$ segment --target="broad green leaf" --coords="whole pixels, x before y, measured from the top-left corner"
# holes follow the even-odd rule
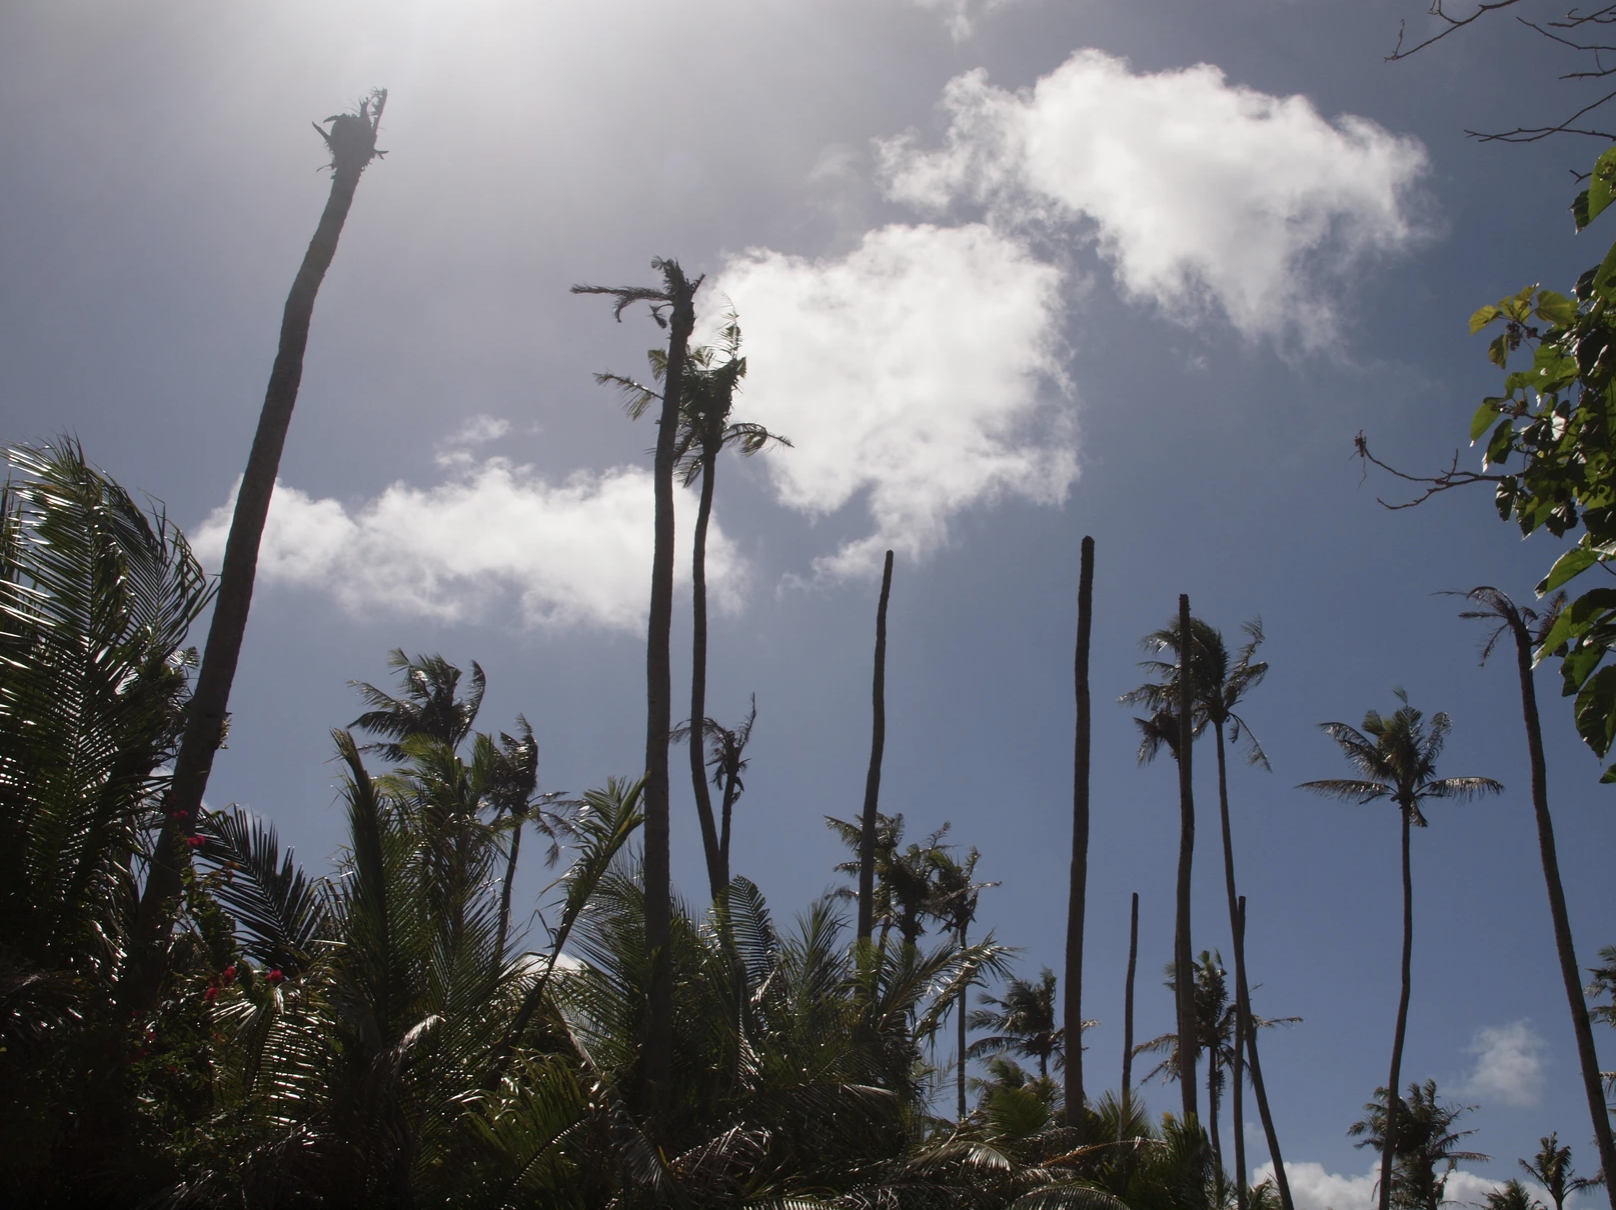
[[[1616,173],[1616,147],[1605,151],[1596,162],[1590,178],[1584,205],[1576,211],[1578,231],[1584,228],[1601,214],[1611,203],[1616,194],[1612,187],[1612,178]]]
[[[1605,756],[1616,733],[1616,667],[1606,667],[1590,678],[1578,695],[1575,707],[1576,723],[1579,733],[1587,744],[1600,757]]]
[[[1469,322],[1469,333],[1475,334],[1492,322],[1502,313],[1498,305],[1488,305],[1480,308],[1471,315]]]
[[[1566,327],[1575,322],[1578,311],[1576,303],[1571,299],[1554,291],[1542,290],[1538,295],[1536,311],[1539,317],[1556,326]]]
[[[1616,243],[1613,243],[1600,265],[1594,276],[1594,289],[1596,294],[1608,301],[1612,301],[1612,279],[1616,272]]]
[[[1470,438],[1472,445],[1493,426],[1498,416],[1498,409],[1490,400],[1481,405],[1473,416],[1470,433]]]
[[[1488,349],[1488,358],[1496,365],[1502,368],[1506,365],[1508,354],[1508,345],[1507,336],[1501,334],[1490,343]]]
[[[1498,305],[1503,313],[1510,319],[1519,323],[1523,323],[1530,318],[1531,310],[1531,299],[1536,287],[1530,285],[1516,295],[1500,300]]]
[[[1601,560],[1598,552],[1587,547],[1579,546],[1565,552],[1555,563],[1547,576],[1537,587],[1538,594],[1542,595],[1553,591]]]

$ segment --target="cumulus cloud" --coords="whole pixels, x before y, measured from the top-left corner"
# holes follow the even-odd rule
[[[888,546],[918,559],[947,542],[949,518],[967,506],[1009,495],[1044,504],[1062,501],[1077,472],[1070,417],[1057,359],[1061,272],[1031,256],[1022,243],[981,223],[951,228],[895,225],[869,232],[847,256],[815,260],[755,249],[729,261],[713,288],[733,301],[741,317],[749,366],[744,393],[744,415],[792,439],[796,448],[765,454],[776,495],[788,507],[814,516],[835,513],[863,492],[875,532],[815,562],[819,574],[836,577],[869,571]]]
[[[1544,1085],[1545,1044],[1530,1020],[1524,1019],[1505,1025],[1478,1029],[1466,1053],[1476,1056],[1475,1066],[1462,1087],[1463,1094],[1502,1102],[1510,1106],[1529,1107],[1539,1104]]]
[[[515,596],[525,626],[552,628],[587,625],[634,630],[644,626],[652,549],[652,484],[649,472],[625,466],[597,474],[581,471],[556,484],[498,457],[476,462],[466,455],[443,483],[423,488],[395,482],[374,499],[353,507],[276,483],[257,569],[261,582],[298,585],[327,592],[351,612],[392,611],[450,621],[483,618]],[[739,557],[714,520],[708,541],[708,588],[719,608],[738,609],[744,572]],[[196,552],[210,568],[220,564],[235,501],[232,497],[192,535]],[[693,517],[693,496],[686,492],[680,507]],[[686,541],[678,556],[687,561]]]
[[[1328,281],[1365,257],[1403,247],[1420,234],[1411,211],[1411,190],[1428,164],[1423,145],[1351,114],[1327,121],[1305,97],[1276,97],[1231,83],[1211,64],[1154,73],[1135,73],[1125,60],[1087,48],[1021,93],[993,87],[979,68],[949,82],[942,103],[950,124],[941,149],[923,150],[913,134],[883,143],[879,150],[891,197],[932,212],[961,200],[986,206],[993,222],[1012,226],[1029,222],[1075,224],[1094,238],[1127,294],[1185,322],[1216,310],[1248,337],[1296,334],[1307,348],[1329,345],[1335,321]]]
[[[1297,1210],[1374,1210],[1378,1205],[1377,1189],[1379,1177],[1378,1159],[1364,1175],[1348,1176],[1328,1172],[1321,1163],[1286,1161],[1286,1175]],[[1503,1181],[1458,1169],[1447,1177],[1444,1202],[1473,1206],[1485,1204],[1486,1194],[1502,1187]],[[1258,1166],[1253,1173],[1253,1184],[1273,1178],[1274,1167],[1271,1161]],[[1546,1205],[1553,1204],[1541,1187],[1526,1182],[1528,1189]]]

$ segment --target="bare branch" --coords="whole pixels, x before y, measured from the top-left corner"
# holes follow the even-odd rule
[[[1447,24],[1438,33],[1405,50],[1403,46],[1405,34],[1405,23],[1400,22],[1397,44],[1392,53],[1384,58],[1386,62],[1394,62],[1406,58],[1495,11],[1513,6],[1521,0],[1495,0],[1478,4],[1475,10],[1468,16],[1461,18],[1452,17],[1444,9],[1442,0],[1432,0],[1429,13]]]
[[[1377,496],[1377,502],[1389,510],[1395,511],[1415,507],[1438,493],[1458,487],[1464,487],[1479,483],[1499,483],[1509,476],[1498,474],[1489,474],[1460,470],[1457,465],[1459,453],[1455,452],[1450,469],[1433,476],[1418,476],[1404,473],[1378,459],[1370,451],[1364,434],[1361,430],[1354,439],[1356,455],[1366,463],[1371,464],[1404,481],[1424,486],[1424,490],[1416,498],[1395,505]],[[1367,465],[1364,473],[1367,478]]]

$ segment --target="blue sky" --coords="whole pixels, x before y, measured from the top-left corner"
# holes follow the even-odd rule
[[[1383,63],[1402,21],[1424,28],[1424,4],[1234,0],[1214,7],[1155,0],[852,0],[572,4],[410,3],[137,9],[101,3],[13,6],[0,20],[0,437],[21,442],[70,431],[120,481],[151,493],[213,555],[267,378],[284,293],[325,195],[314,121],[386,85],[385,159],[367,172],[319,305],[233,704],[234,723],[208,795],[265,813],[316,867],[341,843],[327,732],[359,712],[347,680],[384,681],[390,647],[482,662],[490,681],[485,728],[525,711],[540,736],[544,785],[574,792],[632,770],[641,732],[650,427],[627,422],[593,372],[639,373],[658,330],[566,288],[648,281],[654,255],[710,275],[703,314],[738,308],[751,367],[742,406],[797,447],[722,468],[710,710],[736,720],[755,691],[759,715],[735,861],[786,914],[834,883],[838,848],[821,819],[858,810],[867,755],[869,654],[880,551],[895,546],[884,807],[983,850],[983,915],[1031,977],[1062,954],[1070,799],[1071,654],[1079,538],[1096,537],[1094,823],[1087,978],[1091,1083],[1116,1084],[1129,892],[1141,893],[1141,1038],[1169,1029],[1172,1007],[1156,973],[1170,951],[1177,790],[1169,765],[1138,769],[1130,713],[1110,703],[1139,681],[1137,638],[1168,620],[1180,591],[1227,636],[1260,613],[1272,672],[1248,706],[1274,772],[1235,767],[1231,786],[1257,1011],[1306,1019],[1266,1039],[1266,1073],[1303,1205],[1367,1206],[1369,1159],[1344,1134],[1384,1074],[1395,1007],[1399,916],[1395,812],[1303,796],[1295,784],[1346,772],[1317,723],[1394,707],[1393,685],[1455,720],[1443,771],[1504,781],[1500,800],[1436,809],[1415,842],[1416,976],[1406,1071],[1473,1105],[1482,1173],[1502,1178],[1553,1129],[1594,1167],[1541,883],[1511,669],[1476,666],[1480,631],[1436,592],[1493,583],[1525,599],[1555,553],[1544,536],[1523,543],[1478,493],[1387,513],[1351,455],[1354,433],[1406,468],[1445,466],[1496,375],[1463,322],[1475,307],[1535,281],[1565,289],[1610,233],[1573,237],[1567,204],[1598,144],[1480,145],[1462,132],[1534,124],[1573,109],[1568,62],[1501,18],[1396,65]],[[1581,959],[1613,941],[1602,879],[1616,833],[1608,798],[1545,672],[1551,791]],[[1200,760],[1195,945],[1227,951],[1209,750]],[[689,791],[676,777],[675,877],[692,892],[702,884]]]

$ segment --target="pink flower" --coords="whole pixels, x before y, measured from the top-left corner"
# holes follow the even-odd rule
[[[285,977],[282,971],[278,968],[274,968],[269,971],[266,976],[267,981],[272,985],[277,985],[283,981]]]
[[[197,835],[191,835],[186,838],[187,845],[193,849],[200,848],[204,843],[204,839]]]
[[[220,990],[218,986],[214,985],[210,985],[204,992],[204,1001],[210,1003],[216,1000]]]
[[[221,978],[224,983],[232,982],[235,978],[236,974],[236,966],[233,963],[225,968],[221,974]]]

